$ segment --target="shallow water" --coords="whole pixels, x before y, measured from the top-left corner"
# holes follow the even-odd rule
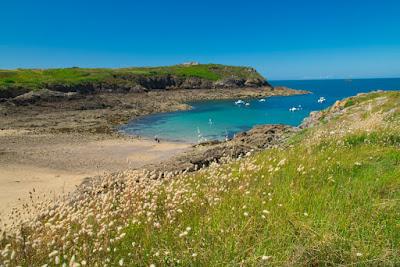
[[[121,132],[153,138],[156,136],[161,139],[171,140],[195,143],[200,141],[230,138],[236,133],[247,130],[258,124],[287,124],[295,126],[299,125],[306,116],[312,111],[324,109],[331,105],[337,100],[363,92],[367,92],[380,89],[387,90],[400,89],[400,78],[394,79],[367,79],[345,80],[317,80],[295,81],[272,81],[273,86],[285,86],[296,89],[310,90],[313,94],[294,96],[278,96],[267,98],[261,103],[259,99],[243,100],[250,105],[234,104],[235,100],[218,100],[191,102],[192,110],[149,115],[132,121],[121,127]],[[321,97],[325,97],[326,101],[319,104],[317,100]],[[293,107],[299,108],[299,110],[292,112],[288,110]]]

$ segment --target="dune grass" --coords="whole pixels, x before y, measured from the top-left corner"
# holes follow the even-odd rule
[[[6,238],[1,241],[3,259],[11,266],[19,264],[26,266],[46,264],[57,265],[64,263],[72,265],[105,266],[255,266],[395,266],[400,264],[400,137],[399,102],[395,101],[400,93],[371,93],[366,99],[353,98],[356,103],[337,112],[332,110],[325,112],[331,117],[326,122],[298,133],[282,148],[270,149],[252,156],[225,164],[215,164],[194,174],[185,174],[169,179],[155,181],[147,179],[150,173],[126,172],[104,180],[102,184],[73,205],[62,204],[51,211],[47,211],[39,221],[26,224],[17,236]]]

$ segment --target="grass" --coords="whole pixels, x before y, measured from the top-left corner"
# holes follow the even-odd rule
[[[100,68],[96,69],[80,68],[48,69],[28,69],[6,70],[0,70],[0,90],[10,90],[14,88],[25,88],[29,90],[36,90],[44,88],[51,84],[68,85],[77,85],[87,83],[91,83],[112,82],[117,83],[125,80],[134,81],[138,78],[149,76],[156,76],[173,75],[179,77],[195,77],[213,81],[229,77],[244,78],[262,78],[260,74],[246,67],[229,66],[214,64],[202,64],[198,65],[192,65],[188,66],[180,65],[161,67],[141,67],[112,69]]]
[[[109,266],[233,266],[338,266],[400,266],[400,122],[394,114],[399,114],[399,93],[390,93],[369,94],[366,98],[353,98],[355,104],[337,111],[324,111],[332,118],[312,128],[307,129],[294,136],[285,148],[270,149],[247,158],[222,165],[217,164],[193,174],[184,174],[174,178],[157,181],[145,179],[150,173],[127,172],[118,175],[124,182],[113,177],[106,178],[102,185],[84,199],[74,205],[65,205],[45,214],[39,223],[24,225],[24,232],[17,237],[5,238],[2,243],[4,259],[9,260],[10,265],[20,264],[24,266],[47,264],[54,265],[57,257],[59,262],[86,264],[92,266],[105,263]],[[105,187],[110,188],[101,194],[97,193]]]

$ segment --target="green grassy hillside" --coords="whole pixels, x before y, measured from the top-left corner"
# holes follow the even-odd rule
[[[396,266],[400,264],[400,92],[385,92],[368,94],[348,99],[323,112],[319,122],[315,127],[303,130],[294,136],[284,148],[271,149],[238,161],[223,165],[213,165],[194,174],[185,174],[175,178],[158,181],[143,178],[143,174],[132,171],[108,177],[97,189],[88,193],[85,199],[71,205],[63,204],[48,212],[37,222],[29,222],[18,236],[2,240],[2,260],[12,265],[20,264],[26,266],[46,264],[77,263],[92,266],[106,264],[110,266],[172,266],[335,266]]]
[[[25,88],[29,90],[34,90],[46,88],[50,85],[74,86],[89,83],[113,82],[116,83],[120,80],[133,80],[144,77],[157,77],[171,75],[180,78],[195,77],[211,81],[215,81],[226,78],[232,77],[246,79],[265,79],[253,69],[245,67],[228,66],[215,64],[201,64],[199,65],[180,65],[161,67],[146,67],[126,68],[112,69],[100,68],[96,69],[80,68],[48,69],[28,69],[6,70],[0,70],[0,90],[9,90],[13,88]]]

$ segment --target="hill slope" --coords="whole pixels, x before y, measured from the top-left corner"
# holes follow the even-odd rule
[[[198,65],[180,65],[161,67],[143,67],[112,69],[101,68],[95,69],[76,68],[54,69],[29,69],[7,70],[0,70],[0,97],[13,97],[29,91],[41,89],[47,89],[65,92],[80,92],[113,91],[127,92],[154,89],[179,88],[185,89],[208,88],[217,88],[254,87],[269,86],[265,79],[254,69],[247,67],[228,66],[216,64],[200,64]]]
[[[8,261],[8,265],[33,265],[62,263],[95,265],[107,263],[111,266],[148,266],[152,264],[159,266],[228,266],[299,265],[308,266],[331,265],[356,265],[391,266],[400,264],[400,201],[400,92],[386,92],[361,95],[336,103],[332,108],[313,115],[312,128],[307,128],[295,134],[279,148],[273,148],[238,161],[220,165],[215,164],[194,174],[184,174],[172,179],[152,180],[153,173],[130,171],[105,177],[101,184],[86,188],[84,196],[71,203],[61,202],[51,211],[46,211],[39,220],[27,223],[17,237],[6,238],[1,242],[3,250],[1,261]]]

